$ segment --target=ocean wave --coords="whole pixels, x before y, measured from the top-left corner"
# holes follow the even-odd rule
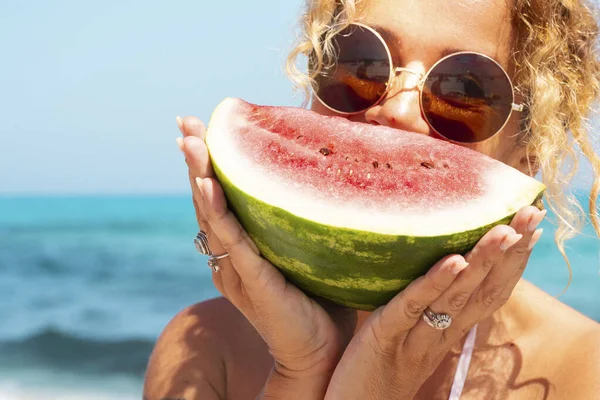
[[[114,400],[117,398],[120,400],[139,400],[140,397],[132,394],[126,397],[119,393],[96,393],[89,391],[65,391],[58,389],[50,389],[50,393],[48,393],[48,389],[38,390],[27,389],[17,386],[13,388],[3,389],[0,381],[0,400],[55,400],[58,398],[62,400]]]
[[[79,337],[52,328],[48,328],[40,332],[23,339],[0,342],[0,368],[9,368],[14,369],[18,367],[24,369],[37,367],[81,373],[96,376],[104,374],[116,375],[127,375],[138,378],[143,376],[154,342],[146,339],[104,340]]]
[[[86,387],[70,388],[68,382],[54,382],[43,385],[37,384],[30,388],[29,382],[21,382],[19,378],[10,380],[0,379],[0,400],[84,400],[140,400],[141,384],[135,386],[131,384],[124,388],[119,388],[119,390],[108,390],[103,386],[107,384],[110,385],[114,382],[94,382],[96,387]]]
[[[5,235],[9,237],[16,234],[37,234],[78,233],[89,233],[96,234],[100,232],[109,233],[114,232],[122,234],[145,232],[180,232],[182,227],[186,227],[191,224],[187,220],[181,221],[156,220],[124,221],[105,221],[90,220],[88,221],[72,221],[48,222],[33,224],[5,224],[0,231],[0,236]]]

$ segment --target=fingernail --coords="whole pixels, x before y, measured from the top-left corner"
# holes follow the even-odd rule
[[[453,275],[457,275],[466,268],[469,264],[468,262],[459,262],[461,263],[457,263],[452,267],[451,272]]]
[[[201,195],[203,196],[203,192],[202,187],[203,183],[201,178],[200,177],[196,177],[195,180],[197,186]]]
[[[528,246],[528,250],[531,251],[540,238],[543,232],[543,231],[542,227],[534,232],[530,240],[530,242]]]
[[[523,236],[522,234],[513,234],[509,236],[508,236],[501,242],[500,246],[500,250],[504,252],[505,251],[506,251],[518,242]]]
[[[547,209],[545,209],[535,214],[528,225],[528,231],[533,233],[544,218],[547,213]]]
[[[176,116],[176,121],[179,129],[182,134],[183,134],[183,122],[181,117],[180,116]]]
[[[178,146],[181,151],[184,152],[184,142],[182,138],[180,137],[178,137],[175,139]]]

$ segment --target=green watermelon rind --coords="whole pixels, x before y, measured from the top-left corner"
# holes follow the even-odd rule
[[[288,280],[307,293],[325,298],[343,306],[364,310],[373,310],[389,301],[415,279],[424,274],[439,260],[449,254],[466,254],[493,226],[510,223],[515,213],[476,229],[446,235],[427,237],[419,236],[389,235],[324,225],[302,218],[252,197],[235,186],[230,181],[213,161],[213,168],[226,196],[229,207],[256,244],[262,256],[282,271]],[[532,204],[540,204],[544,190],[532,186]]]

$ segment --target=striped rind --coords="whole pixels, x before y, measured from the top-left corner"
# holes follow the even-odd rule
[[[473,247],[486,232],[496,225],[509,223],[515,213],[476,229],[443,236],[425,237],[387,235],[323,225],[296,216],[282,209],[267,204],[239,190],[222,173],[218,166],[213,164],[214,169],[227,197],[229,207],[255,242],[263,257],[279,268],[289,280],[306,292],[326,298],[338,304],[358,309],[372,310],[386,303],[415,279],[423,274],[440,259],[449,254],[464,254]],[[541,191],[535,198],[534,203],[541,197]]]

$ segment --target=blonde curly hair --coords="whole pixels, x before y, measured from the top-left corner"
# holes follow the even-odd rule
[[[546,188],[545,201],[557,217],[558,228],[555,237],[557,246],[571,270],[565,250],[565,241],[573,237],[582,230],[587,215],[574,195],[566,189],[579,167],[577,149],[581,150],[592,166],[594,176],[589,199],[590,218],[597,235],[600,236],[600,227],[596,202],[600,188],[600,158],[593,149],[588,118],[600,93],[600,63],[596,53],[598,26],[590,5],[581,0],[514,0],[512,19],[514,25],[512,61],[516,74],[513,80],[517,91],[523,98],[527,111],[522,121],[522,142],[528,154],[530,171],[539,171]],[[364,7],[365,0],[307,0],[307,6],[301,20],[301,34],[295,47],[289,54],[286,65],[287,74],[305,94],[305,106],[310,98],[310,90],[313,79],[325,65],[322,60],[333,59],[332,37],[360,17],[359,6]],[[310,76],[296,68],[299,55],[313,56],[316,67]]]

